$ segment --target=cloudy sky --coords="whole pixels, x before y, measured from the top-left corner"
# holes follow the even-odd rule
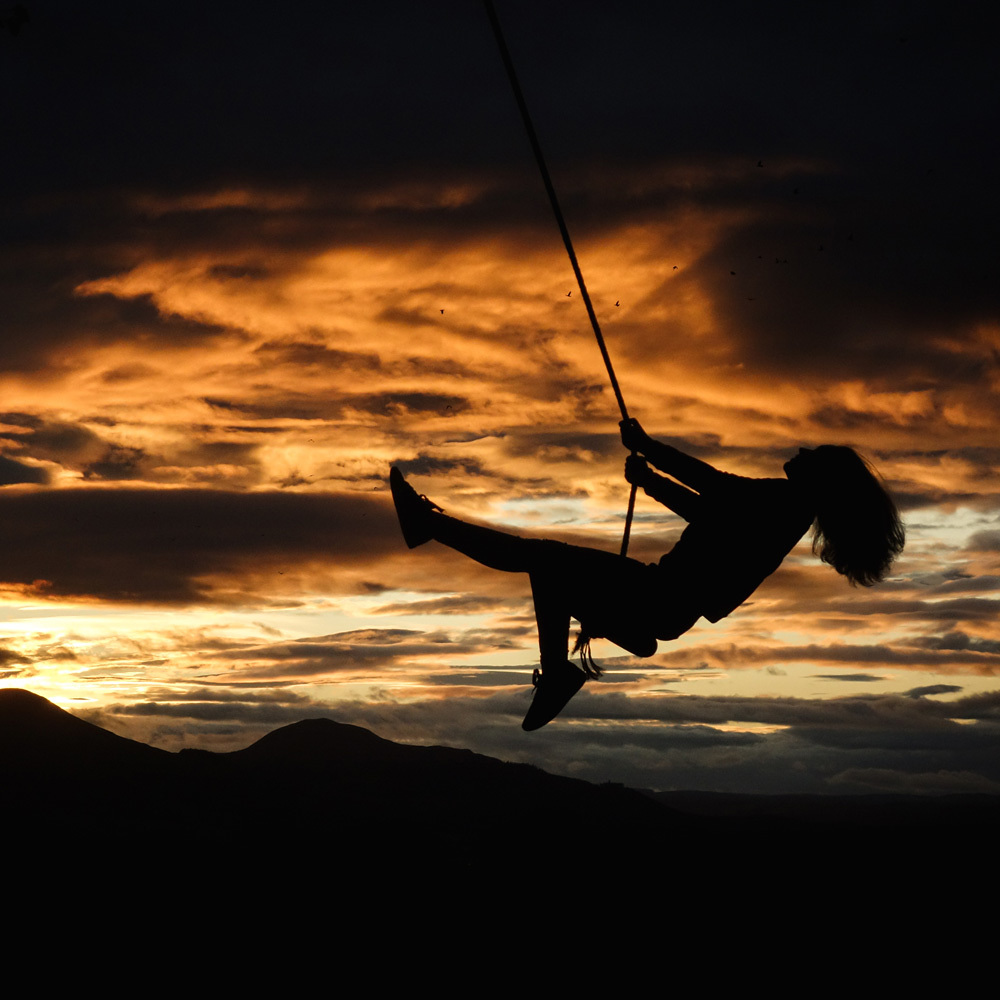
[[[28,688],[115,731],[168,748],[236,749],[279,725],[318,715],[365,726],[390,739],[459,746],[577,776],[656,787],[780,792],[1000,791],[1000,443],[1000,296],[995,273],[997,72],[992,33],[970,5],[864,3],[672,5],[497,1],[629,408],[652,433],[732,473],[769,476],[801,445],[850,443],[875,460],[903,508],[909,543],[889,582],[853,590],[803,546],[728,620],[702,624],[646,662],[594,643],[609,672],[540,733],[520,731],[536,651],[526,577],[492,573],[433,543],[410,553],[399,536],[385,482],[392,462],[449,512],[617,551],[627,496],[615,405],[481,5],[471,0],[282,6],[49,2],[27,5],[31,21],[0,33],[5,128],[0,233],[0,685]],[[641,498],[630,552],[652,562],[676,539],[683,522]]]

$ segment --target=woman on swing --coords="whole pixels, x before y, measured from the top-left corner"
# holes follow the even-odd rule
[[[814,524],[813,551],[852,583],[868,586],[883,579],[904,544],[904,532],[895,505],[868,464],[851,448],[827,445],[801,450],[784,465],[784,479],[754,479],[728,474],[648,436],[635,419],[620,422],[622,442],[632,453],[625,464],[625,478],[688,522],[678,542],[654,565],[606,552],[543,539],[527,539],[449,517],[425,497],[418,496],[395,467],[391,470],[390,486],[405,541],[412,548],[434,539],[493,569],[529,573],[538,630],[541,670],[535,670],[533,699],[522,726],[527,731],[539,729],[558,715],[587,679],[601,676],[587,652],[590,637],[606,638],[640,658],[654,655],[658,639],[673,640],[690,629],[701,616],[715,623],[745,602]],[[567,659],[570,617],[581,624],[582,668]],[[650,465],[672,477],[659,476]]]

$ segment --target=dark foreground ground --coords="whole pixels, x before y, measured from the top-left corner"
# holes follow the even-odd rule
[[[658,929],[655,937],[694,933],[700,943],[784,941],[834,927],[841,943],[871,934],[899,936],[904,925],[939,940],[942,926],[971,916],[993,893],[1000,802],[993,797],[901,798],[784,798],[678,793],[655,798],[620,786],[598,786],[454,749],[395,745],[366,730],[325,720],[306,720],[275,731],[246,749],[225,755],[191,750],[173,754],[118,737],[21,690],[0,692],[0,751],[6,862],[2,879],[8,914],[29,914],[37,920],[98,897],[113,903],[118,925],[123,911],[192,930],[221,912],[230,931],[234,920],[327,927],[329,920],[398,919],[404,913],[415,930],[434,909],[448,911],[453,928],[489,917],[490,935],[513,922],[544,934],[552,921],[574,921],[585,940],[630,926]]]

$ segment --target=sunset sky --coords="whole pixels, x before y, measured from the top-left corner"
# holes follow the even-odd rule
[[[583,778],[657,788],[765,792],[1000,792],[1000,335],[995,38],[984,6],[917,3],[724,3],[700,5],[496,0],[629,409],[651,433],[731,473],[774,477],[799,446],[841,442],[863,450],[881,470],[904,512],[909,544],[888,582],[854,589],[801,545],[745,606],[640,660],[595,641],[606,674],[542,732],[522,733],[536,651],[527,577],[493,573],[438,545],[404,548],[385,482],[392,463],[449,513],[617,551],[627,498],[616,406],[481,5],[473,0],[253,7],[241,4],[27,3],[31,22],[0,34],[5,133],[0,224],[0,686],[27,688],[113,731],[167,748],[239,749],[275,727],[317,715],[364,726],[391,740],[453,745]],[[630,554],[652,562],[676,539],[684,522],[641,497]]]

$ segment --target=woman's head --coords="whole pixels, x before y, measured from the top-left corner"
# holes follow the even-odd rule
[[[813,449],[803,449],[784,466],[788,479],[808,492],[817,512],[813,540],[813,551],[853,583],[869,586],[884,579],[895,557],[904,549],[905,533],[895,505],[874,469],[850,447],[823,445]]]

